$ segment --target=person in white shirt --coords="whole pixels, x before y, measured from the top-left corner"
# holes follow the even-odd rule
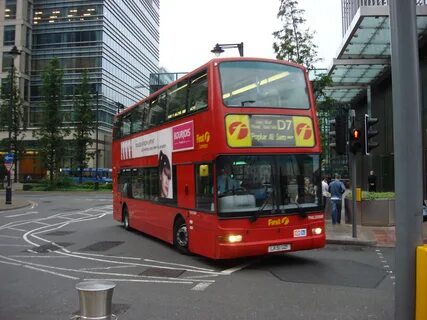
[[[325,208],[326,204],[327,197],[331,196],[330,195],[328,191],[329,187],[326,176],[324,177],[322,181],[322,188],[323,204],[323,208]]]

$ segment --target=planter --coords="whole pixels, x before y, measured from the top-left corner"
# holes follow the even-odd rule
[[[363,200],[359,202],[356,202],[356,223],[367,226],[391,226],[395,225],[395,199],[378,199],[376,200]],[[352,223],[352,199],[345,199],[346,223]]]

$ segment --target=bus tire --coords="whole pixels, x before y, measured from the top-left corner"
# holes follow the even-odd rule
[[[127,206],[124,206],[122,212],[122,221],[124,229],[129,230],[131,229],[130,225],[130,221],[129,217],[128,210]]]
[[[173,239],[173,244],[174,246],[179,252],[183,254],[187,254],[189,252],[188,249],[189,240],[188,235],[188,229],[184,219],[180,216],[175,222],[173,230],[174,230]]]

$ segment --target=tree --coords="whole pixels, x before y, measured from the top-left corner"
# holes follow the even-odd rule
[[[74,106],[75,126],[73,137],[74,153],[78,168],[79,168],[79,183],[82,183],[82,176],[84,168],[86,168],[89,160],[94,155],[88,153],[87,150],[93,143],[91,136],[94,131],[96,126],[94,114],[92,111],[93,107],[90,86],[88,79],[88,73],[86,69],[82,74],[80,84],[77,86],[73,101]]]
[[[273,43],[273,48],[276,54],[276,59],[291,61],[304,66],[309,70],[315,70],[314,63],[321,61],[317,56],[317,46],[312,42],[314,34],[309,28],[303,27],[306,21],[303,16],[306,10],[298,9],[298,0],[280,0],[280,6],[277,16],[283,24],[282,29],[275,32],[272,34],[278,41]],[[325,94],[324,89],[332,84],[332,80],[330,76],[326,74],[319,74],[311,81],[314,94],[317,101],[327,98]]]
[[[54,179],[58,174],[61,161],[65,152],[65,146],[64,139],[67,134],[69,134],[69,130],[61,125],[63,124],[61,111],[62,95],[63,71],[60,67],[58,58],[53,58],[46,66],[42,73],[42,105],[43,109],[40,127],[33,133],[38,139],[40,156],[43,164],[50,174],[49,181],[51,185]]]
[[[10,130],[10,142],[9,137],[1,141],[2,149],[7,149],[9,152],[9,145],[12,152],[15,155],[14,160],[14,166],[16,169],[19,158],[20,160],[25,151],[25,147],[23,141],[25,135],[24,133],[27,127],[24,117],[24,110],[20,92],[17,82],[16,71],[9,73],[7,80],[2,86],[1,91],[0,120],[0,126],[1,130],[8,131]],[[17,182],[17,177],[18,171],[15,169],[14,181]]]
[[[315,63],[321,60],[317,57],[317,46],[312,42],[314,33],[307,28],[304,28],[305,19],[303,17],[305,10],[298,9],[298,0],[280,0],[280,5],[277,17],[283,24],[282,29],[275,32],[272,34],[278,41],[273,43],[273,48],[276,54],[276,59],[291,61],[303,65],[308,69],[314,68],[314,63]]]

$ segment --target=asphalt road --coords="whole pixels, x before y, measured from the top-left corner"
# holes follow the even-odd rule
[[[170,245],[135,231],[125,231],[112,217],[111,195],[107,193],[24,193],[25,197],[33,202],[33,206],[17,210],[0,212],[0,319],[9,320],[19,319],[44,320],[69,319],[79,313],[79,302],[75,285],[83,280],[96,279],[107,279],[116,282],[113,298],[113,313],[121,319],[297,319],[336,320],[357,319],[381,319],[388,320],[394,318],[394,248],[384,248],[331,245],[323,249],[264,257],[217,262],[193,255],[180,255]]]

